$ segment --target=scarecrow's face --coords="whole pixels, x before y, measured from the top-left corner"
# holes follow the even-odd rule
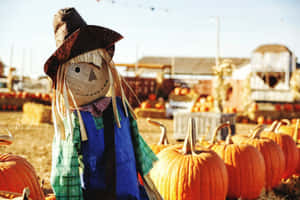
[[[70,64],[67,69],[66,74],[65,80],[73,95],[78,106],[88,104],[92,102],[101,97],[104,97],[107,93],[110,87],[108,70],[106,66],[103,65],[99,67],[91,63],[77,63],[73,64]]]

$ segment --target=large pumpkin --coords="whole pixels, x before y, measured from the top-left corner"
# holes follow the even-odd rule
[[[266,170],[266,190],[270,190],[279,184],[280,182],[285,169],[285,157],[283,152],[279,145],[274,142],[273,140],[265,138],[260,138],[259,134],[262,129],[261,125],[255,129],[250,137],[235,137],[237,136],[232,137],[234,142],[239,143],[244,143],[249,144],[257,148],[264,158]]]
[[[258,197],[265,185],[265,164],[264,159],[261,153],[254,147],[250,145],[246,144],[235,144],[231,139],[231,135],[230,130],[225,142],[221,142],[212,144],[209,148],[215,151],[223,160],[227,168],[229,179],[228,197],[231,198],[254,199]],[[228,130],[231,125],[227,124]],[[219,126],[216,131],[220,130]]]
[[[298,151],[296,145],[296,144],[291,136],[279,132],[275,132],[276,127],[280,126],[281,122],[274,122],[270,129],[262,132],[260,134],[261,138],[267,138],[271,139],[280,146],[284,153],[285,157],[285,170],[282,178],[287,178],[291,176],[294,172],[297,166],[298,162]]]
[[[25,188],[29,188],[30,193],[29,197],[34,200],[44,200],[44,194],[42,190],[38,181],[38,178],[34,169],[32,165],[25,159],[20,156],[9,154],[0,154],[0,191],[3,191],[13,193],[22,193]],[[0,145],[6,144],[11,144],[12,140],[12,136],[6,136],[0,135]]]
[[[186,137],[184,145],[177,145],[166,149],[157,154],[159,160],[151,171],[150,174],[156,186],[164,199],[169,200],[224,200],[226,197],[228,186],[228,176],[226,168],[220,157],[214,152],[206,148],[195,146],[190,132]]]
[[[161,130],[161,134],[159,142],[157,144],[153,144],[149,145],[153,152],[156,154],[158,153],[165,148],[170,146],[167,136],[167,130],[165,126],[161,123],[160,122],[149,119],[147,119],[147,122],[153,125],[158,126],[159,126]]]

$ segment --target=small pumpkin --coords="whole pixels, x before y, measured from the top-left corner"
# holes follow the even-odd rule
[[[151,94],[148,95],[148,99],[151,101],[155,101],[156,99],[156,94],[151,93]]]
[[[8,135],[0,135],[0,146],[3,145],[8,145],[12,144],[12,142],[13,138],[12,135],[7,129]]]
[[[157,154],[159,161],[155,164],[153,169],[150,171],[150,175],[156,186],[164,199],[173,200],[224,200],[226,197],[228,185],[228,176],[226,168],[221,158],[213,151],[203,147],[195,146],[194,143],[194,131],[191,130],[193,126],[189,123],[188,133],[185,139],[184,145],[177,145],[166,149]]]
[[[152,107],[152,105],[147,101],[145,101],[141,103],[140,106],[142,109],[147,109]]]
[[[294,142],[292,137],[286,134],[284,134],[280,132],[278,132],[277,127],[280,127],[281,123],[282,122],[274,121],[269,130],[265,130],[260,133],[261,138],[267,138],[271,139],[280,146],[284,153],[285,157],[285,171],[282,178],[287,178],[291,176],[296,168],[298,161],[298,151],[296,145],[296,143]]]
[[[153,144],[149,145],[153,152],[156,154],[163,150],[165,148],[170,146],[167,136],[167,130],[166,126],[165,126],[161,123],[157,121],[152,120],[148,118],[147,121],[149,123],[156,126],[159,126],[161,130],[161,133],[159,142],[157,144]]]
[[[261,153],[254,147],[250,145],[246,144],[235,144],[231,138],[230,124],[226,123],[216,128],[215,133],[222,129],[224,126],[228,128],[229,132],[225,142],[215,142],[208,147],[215,151],[223,160],[227,168],[228,173],[229,177],[228,198],[232,198],[253,199],[258,198],[261,192],[265,185],[265,164],[264,159]]]

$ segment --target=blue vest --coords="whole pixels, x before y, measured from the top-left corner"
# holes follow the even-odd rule
[[[116,188],[117,198],[121,200],[130,199],[134,199],[141,200],[140,194],[139,183],[137,178],[137,174],[134,150],[131,138],[130,121],[124,114],[121,101],[118,98],[117,102],[118,110],[120,117],[121,128],[118,128],[116,124],[114,124],[116,163]],[[85,189],[105,189],[105,163],[103,154],[104,152],[104,131],[103,127],[96,126],[96,121],[90,112],[81,111],[82,118],[86,128],[88,140],[84,142],[82,142],[81,147],[83,158],[84,169],[81,175],[82,183],[82,187]]]

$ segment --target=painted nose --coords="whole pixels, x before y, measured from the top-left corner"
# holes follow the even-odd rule
[[[97,78],[93,70],[91,70],[89,76],[89,80],[87,81],[91,81],[90,82],[94,80],[97,80]]]

